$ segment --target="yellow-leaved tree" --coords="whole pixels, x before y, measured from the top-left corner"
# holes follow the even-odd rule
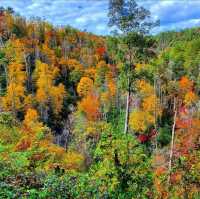
[[[39,116],[37,112],[38,111],[32,108],[29,108],[26,113],[25,117],[24,122],[25,125],[30,126],[33,124],[37,123],[39,118]]]
[[[40,114],[41,118],[45,121],[47,121],[48,117],[48,111],[50,104],[53,109],[54,113],[57,114],[61,111],[65,94],[64,84],[59,84],[58,86],[54,85],[54,81],[59,72],[58,68],[56,67],[49,66],[49,65],[40,61],[37,61],[36,66],[36,83],[37,87],[36,96],[36,101],[38,102],[40,110]]]
[[[134,131],[142,133],[146,131],[149,126],[154,124],[155,123],[155,119],[153,115],[152,115],[147,111],[139,110],[137,110],[133,111],[130,115],[130,122],[129,120],[130,126]]]
[[[133,110],[133,111],[130,115],[130,128],[137,132],[142,133],[146,132],[146,130],[150,127],[155,125],[156,123],[157,117],[161,115],[161,108],[158,97],[155,94],[155,92],[153,86],[149,83],[144,80],[138,80],[138,81],[136,84],[136,85],[141,101],[140,107],[138,107],[138,109]]]
[[[52,87],[50,91],[51,101],[55,114],[59,114],[63,106],[63,101],[66,93],[65,90],[64,85],[60,83],[58,86],[52,86]]]
[[[17,112],[18,111],[22,110],[23,106],[23,102],[25,97],[25,87],[26,75],[24,69],[23,59],[22,50],[22,45],[19,40],[9,41],[8,43],[4,50],[5,52],[6,57],[9,61],[9,63],[7,67],[7,90],[6,94],[2,99],[3,108],[8,111],[12,111],[15,116]]]
[[[88,77],[82,77],[79,83],[78,82],[77,91],[79,95],[80,96],[86,96],[92,91],[93,87],[93,80]]]
[[[7,90],[6,94],[2,99],[3,108],[8,111],[12,111],[14,115],[15,115],[17,111],[21,110],[23,107],[23,103],[25,96],[25,88],[24,86],[26,78],[25,74],[24,70],[23,72],[24,66],[20,63],[12,62],[14,63],[9,64],[8,69],[8,77],[9,81],[8,83]]]

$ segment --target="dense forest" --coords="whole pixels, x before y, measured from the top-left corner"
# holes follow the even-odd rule
[[[110,19],[109,25],[117,27],[121,32],[108,36],[98,36],[91,33],[80,31],[69,26],[63,27],[56,27],[46,21],[36,18],[28,20],[16,13],[10,8],[0,8],[0,198],[19,198],[44,199],[48,198],[85,199],[168,199],[200,199],[200,193],[200,27],[178,31],[165,32],[152,36],[148,32],[160,22],[150,20],[150,11],[140,7],[133,1],[129,0],[125,6],[118,1],[111,0],[108,15]]]

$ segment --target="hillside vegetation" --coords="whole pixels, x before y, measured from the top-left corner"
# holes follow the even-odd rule
[[[144,199],[183,198],[200,199],[200,69],[200,28],[184,30],[180,32],[166,32],[153,36],[143,33],[135,32],[120,26],[125,33],[113,36],[97,36],[91,33],[82,32],[71,27],[55,27],[47,22],[39,19],[28,20],[18,15],[11,9],[1,8],[0,13],[0,198],[67,198],[87,199],[94,198]]]

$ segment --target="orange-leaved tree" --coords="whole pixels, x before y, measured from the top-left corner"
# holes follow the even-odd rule
[[[78,106],[80,111],[81,111],[85,114],[87,119],[90,120],[94,121],[98,119],[100,116],[100,105],[99,98],[94,94],[89,94],[89,95],[82,99],[81,102],[79,102]]]

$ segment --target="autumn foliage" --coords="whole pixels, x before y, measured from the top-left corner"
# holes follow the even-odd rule
[[[86,77],[82,77],[77,87],[77,91],[80,96],[86,96],[90,93],[92,92],[93,86],[93,82],[90,78]]]
[[[10,8],[6,9],[0,7],[0,198],[125,198],[129,199],[136,198],[162,199],[175,198],[199,198],[200,166],[200,142],[200,92],[199,87],[200,83],[199,66],[200,47],[199,31],[188,30],[179,33],[171,32],[151,36],[135,31],[117,35],[99,36],[86,32],[82,32],[71,27],[55,27],[46,21],[35,19],[28,20],[18,15]],[[135,4],[129,3],[135,1],[129,0],[125,4],[125,9],[120,10],[121,14],[132,11]],[[122,26],[129,25],[129,18],[123,16],[117,20]],[[126,7],[132,5],[129,11]]]
[[[87,97],[83,98],[81,102],[80,102],[78,106],[79,106],[79,108],[86,116],[88,120],[97,120],[100,116],[100,103],[98,97],[93,94],[89,94]]]

